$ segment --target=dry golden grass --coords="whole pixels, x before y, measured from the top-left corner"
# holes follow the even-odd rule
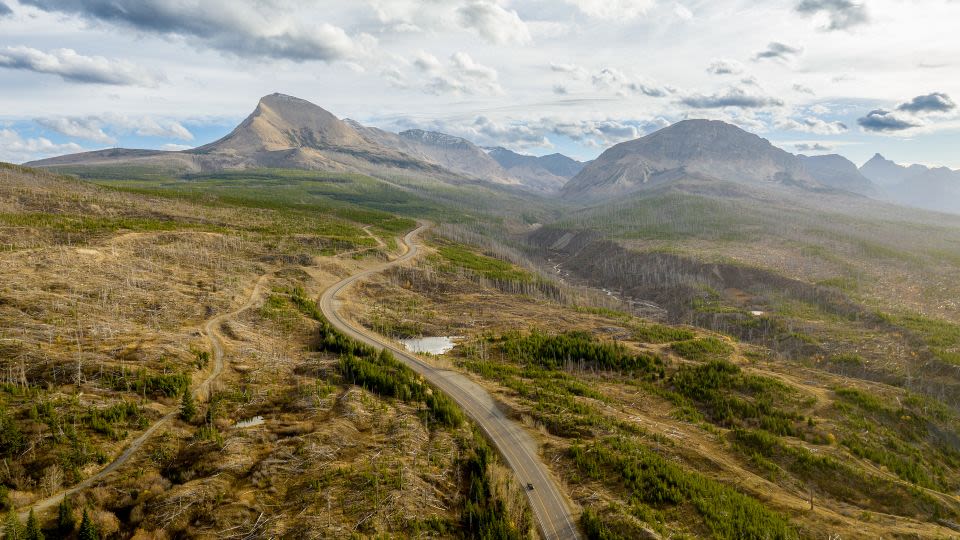
[[[730,430],[680,415],[676,404],[627,376],[571,372],[607,399],[601,402],[584,396],[576,400],[594,408],[601,415],[637,426],[643,444],[674,461],[753,496],[768,507],[784,514],[806,535],[838,535],[843,538],[878,537],[942,538],[954,533],[928,515],[905,509],[890,512],[878,500],[864,499],[852,503],[815,488],[813,512],[809,509],[810,485],[791,474],[767,475],[758,470],[743,451],[732,444]],[[369,326],[384,325],[405,328],[418,328],[427,336],[462,336],[461,343],[480,344],[485,336],[497,336],[512,331],[537,329],[553,333],[580,329],[606,340],[617,340],[636,351],[644,351],[665,357],[669,369],[692,362],[676,356],[667,345],[637,343],[632,337],[632,329],[642,321],[628,317],[573,309],[535,298],[525,298],[478,286],[473,281],[437,272],[425,262],[419,277],[388,275],[359,287],[350,308],[353,318]],[[771,358],[760,348],[737,344],[733,360],[747,372],[778,380],[794,392],[817,427],[816,431],[832,437],[848,427],[836,410],[833,388],[855,386],[894,403],[906,395],[902,390],[877,383],[855,381],[816,367]],[[506,409],[536,432],[544,448],[545,459],[567,483],[572,499],[584,507],[602,508],[608,505],[630,505],[623,493],[599,482],[583,481],[568,456],[573,439],[556,436],[537,421],[536,402],[497,381],[473,375],[474,379],[485,386]],[[839,444],[816,445],[791,439],[790,444],[797,444],[818,455],[826,455],[852,467],[857,473],[888,479],[909,494],[913,488],[889,471],[852,455]],[[693,514],[666,512],[668,530],[700,536],[711,535]],[[960,503],[953,494],[926,489],[927,494],[955,512]],[[458,349],[434,361],[439,364],[458,365]],[[493,364],[506,359],[490,357]],[[947,472],[955,480],[956,471]]]
[[[98,472],[150,424],[179,407],[179,396],[136,391],[137,375],[189,374],[195,386],[212,372],[213,362],[202,362],[197,353],[212,351],[205,324],[248,303],[253,306],[225,319],[214,329],[223,339],[226,369],[209,389],[217,413],[207,421],[208,399],[199,400],[193,422],[174,419],[115,472],[70,498],[76,518],[87,507],[102,533],[145,538],[199,537],[204,538],[276,537],[291,534],[338,538],[356,533],[403,537],[447,537],[456,526],[462,503],[460,456],[473,444],[470,428],[427,428],[416,408],[341,382],[334,357],[311,351],[317,323],[298,311],[288,298],[290,289],[301,286],[314,299],[328,285],[381,259],[387,245],[353,224],[318,215],[313,230],[356,231],[354,245],[336,237],[342,256],[328,256],[331,236],[271,232],[272,223],[291,219],[270,210],[193,202],[110,191],[46,173],[0,168],[0,378],[0,406],[26,438],[27,451],[6,463],[0,482],[12,488],[7,501],[20,509]],[[112,437],[86,424],[90,413],[128,402],[139,409],[137,421],[121,422]],[[80,444],[91,453],[74,471],[57,465]],[[501,482],[498,489],[512,494],[514,511],[522,515],[521,493]],[[53,420],[30,411],[33,403],[49,404]],[[262,415],[264,423],[240,429],[236,422]],[[54,465],[60,476],[48,478]]]

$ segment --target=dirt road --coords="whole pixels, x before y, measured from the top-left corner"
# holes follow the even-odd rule
[[[66,497],[90,487],[116,470],[128,461],[158,430],[177,416],[179,411],[175,409],[162,417],[131,442],[129,446],[112,462],[100,471],[69,488],[22,509],[19,516],[22,520],[27,519],[30,509],[39,514],[58,505]],[[223,321],[253,307],[260,296],[269,274],[259,277],[247,302],[235,310],[215,317],[206,322],[204,329],[213,351],[214,365],[206,379],[193,389],[194,396],[199,399],[205,399],[213,382],[221,375],[225,365],[223,339],[219,327]]]
[[[536,443],[523,428],[504,414],[485,390],[458,372],[435,367],[367,330],[355,326],[339,315],[337,308],[337,295],[355,283],[393,266],[415,258],[418,252],[417,237],[428,225],[422,225],[402,239],[407,252],[395,260],[346,278],[330,287],[320,296],[320,309],[329,322],[348,336],[379,349],[385,348],[406,364],[456,401],[460,406],[480,427],[505,459],[520,486],[532,485],[534,489],[526,491],[533,515],[542,537],[549,540],[579,538],[570,509],[559,486],[539,457]]]

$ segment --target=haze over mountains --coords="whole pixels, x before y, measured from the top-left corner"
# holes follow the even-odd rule
[[[417,129],[394,133],[339,118],[306,100],[275,93],[261,99],[253,113],[224,138],[194,149],[174,152],[114,149],[63,156],[29,164],[40,167],[89,166],[127,166],[154,167],[180,174],[254,168],[287,168],[382,175],[425,176],[451,183],[480,182],[544,194],[558,193],[569,202],[588,203],[631,194],[679,180],[721,181],[791,190],[845,192],[935,210],[960,212],[960,172],[917,165],[904,167],[877,155],[861,168],[839,155],[805,156],[788,153],[760,137],[725,122],[708,120],[685,120],[638,139],[614,145],[590,163],[581,163],[559,153],[541,157],[519,154],[502,147],[484,149],[461,137]]]
[[[900,165],[888,160],[878,153],[860,168],[860,172],[879,186],[890,199],[913,206],[949,212],[960,213],[960,172],[944,167],[931,168],[923,165]]]

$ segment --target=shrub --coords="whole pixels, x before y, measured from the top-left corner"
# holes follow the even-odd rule
[[[570,453],[578,470],[589,477],[609,483],[613,480],[625,486],[636,499],[652,506],[667,507],[689,502],[703,518],[716,539],[753,539],[758,540],[795,539],[799,536],[783,516],[764,507],[760,502],[729,487],[697,473],[688,471],[678,465],[624,437],[615,437],[596,442],[587,447],[578,444],[571,447]]]
[[[704,361],[719,358],[724,358],[730,355],[733,351],[733,347],[729,344],[717,338],[712,337],[708,337],[673,343],[670,348],[676,353],[682,357],[691,360]]]
[[[634,339],[643,343],[664,343],[691,340],[695,338],[695,334],[689,330],[656,324],[645,325],[634,330]]]
[[[566,367],[583,367],[592,369],[624,371],[662,377],[664,373],[662,362],[659,358],[646,354],[632,354],[623,345],[613,342],[601,342],[584,332],[568,332],[556,335],[549,335],[535,331],[525,337],[517,333],[503,336],[501,346],[505,353],[520,362],[534,365],[548,369],[560,369]]]

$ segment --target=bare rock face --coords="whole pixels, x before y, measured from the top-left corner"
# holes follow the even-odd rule
[[[822,187],[806,170],[797,157],[772,145],[766,140],[724,122],[704,120],[685,120],[644,137],[613,146],[586,167],[562,189],[563,196],[571,199],[582,198],[593,199],[611,197],[639,190],[649,186],[685,177],[713,179],[750,184],[775,184],[814,188]]]
[[[320,149],[359,147],[365,142],[354,129],[327,111],[305,100],[281,94],[272,94],[261,99],[253,113],[227,136],[213,143],[194,149],[195,153],[233,152],[239,154],[252,154],[264,151],[273,151],[305,147]]]
[[[411,152],[425,157],[451,170],[476,178],[484,179],[498,183],[518,185],[522,182],[508,174],[498,163],[479,147],[465,139],[441,133],[415,129],[401,132],[398,137]]]

